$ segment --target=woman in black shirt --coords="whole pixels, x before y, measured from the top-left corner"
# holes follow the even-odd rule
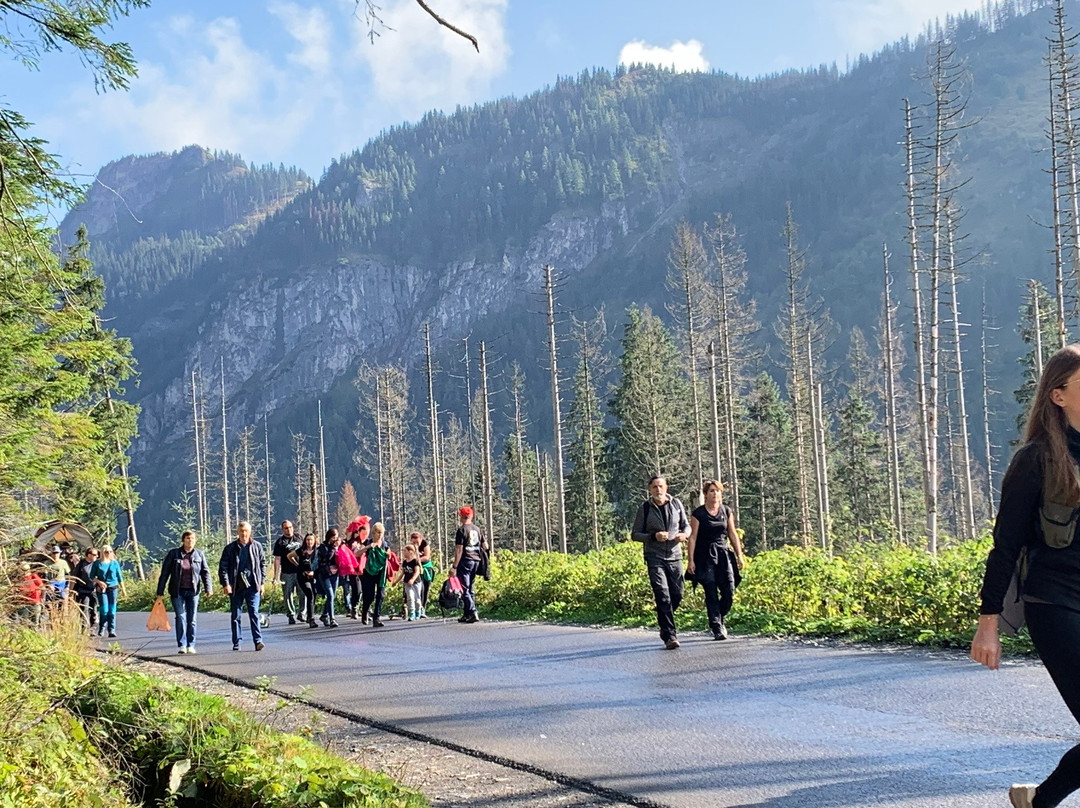
[[[316,575],[318,567],[318,560],[317,556],[318,548],[316,538],[313,533],[307,533],[304,537],[301,547],[296,551],[297,585],[301,593],[300,615],[311,628],[317,628],[318,624],[314,618]]]
[[[734,512],[722,502],[723,485],[719,481],[709,480],[704,483],[702,490],[706,502],[690,514],[691,533],[688,542],[688,572],[692,578],[703,586],[708,619],[714,640],[728,639],[724,620],[733,603],[737,572],[744,564],[743,549],[737,532]]]
[[[1000,505],[994,528],[994,544],[988,558],[981,595],[980,617],[970,656],[993,671],[999,667],[1001,653],[998,625],[1010,580],[1022,552],[1026,554],[1026,574],[1021,584],[1023,609],[1033,644],[1070,711],[1080,721],[1080,542],[1075,541],[1077,507],[1080,501],[1080,345],[1070,345],[1058,351],[1045,365],[1028,418],[1024,445],[1018,450],[1003,478]],[[1080,787],[1080,744],[1065,753],[1055,771],[1040,784],[1020,784],[1011,786],[1009,796],[1014,808],[1053,808]],[[1051,522],[1043,517],[1064,514]]]

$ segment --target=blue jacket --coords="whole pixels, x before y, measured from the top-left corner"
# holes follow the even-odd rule
[[[170,597],[174,598],[178,596],[182,567],[182,548],[178,547],[170,550],[163,561],[157,585],[157,596],[163,596],[167,586]],[[204,592],[208,595],[212,594],[212,581],[207,560],[201,550],[194,548],[191,557],[192,576],[196,594]]]
[[[251,553],[252,586],[256,588],[262,588],[265,577],[265,558],[261,544],[253,540],[247,545],[242,547],[238,541],[233,541],[224,548],[219,564],[218,570],[219,580],[223,588],[228,586],[235,592],[238,588],[238,575],[240,564],[241,553],[245,551]]]

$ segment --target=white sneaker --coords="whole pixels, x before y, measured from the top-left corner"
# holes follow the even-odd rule
[[[186,648],[186,653],[190,655],[193,655],[197,653],[195,647],[196,646],[190,646]]]
[[[177,653],[180,655],[184,655],[188,652],[186,648],[184,647],[179,647]]]
[[[1009,790],[1009,796],[1011,804],[1015,808],[1032,808],[1033,802],[1037,789],[1037,785],[1033,784],[1013,784]]]

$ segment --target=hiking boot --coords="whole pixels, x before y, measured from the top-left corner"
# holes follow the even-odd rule
[[[1009,796],[1011,804],[1015,808],[1032,808],[1034,799],[1037,789],[1036,784],[1013,784],[1009,790]]]
[[[255,642],[255,650],[258,651],[262,651],[265,647],[264,643],[260,642]]]
[[[668,650],[672,650],[680,648],[680,643],[676,638],[672,637],[665,642],[665,648]]]

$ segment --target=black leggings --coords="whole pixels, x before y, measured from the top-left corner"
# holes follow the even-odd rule
[[[366,619],[373,602],[374,604],[373,621],[379,621],[384,592],[384,584],[382,576],[377,577],[362,574],[359,576],[362,589],[362,616]]]
[[[314,586],[314,580],[306,578],[303,573],[297,574],[297,587],[301,593],[300,598],[300,618],[309,623],[313,622],[314,618],[315,595]]]
[[[1025,615],[1031,638],[1042,661],[1067,706],[1075,718],[1080,722],[1080,612],[1051,604],[1025,603]],[[1033,801],[1033,808],[1054,808],[1068,796],[1080,788],[1080,744],[1065,753],[1057,767],[1039,787]]]

